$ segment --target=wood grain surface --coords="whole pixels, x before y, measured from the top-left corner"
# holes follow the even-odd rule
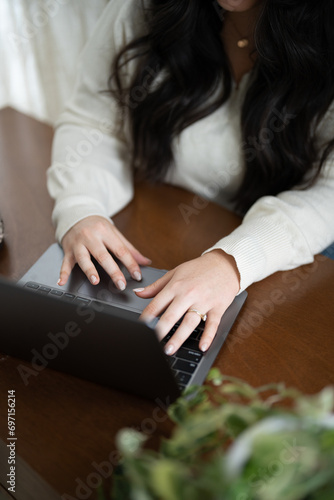
[[[17,452],[20,465],[16,492],[13,497],[19,500],[46,500],[82,498],[95,498],[96,486],[103,474],[109,479],[117,459],[115,437],[121,427],[130,426],[147,431],[154,446],[172,430],[162,406],[132,396],[46,369],[24,385],[17,368],[21,361],[0,354],[0,483],[6,488],[7,391],[16,390]],[[272,382],[283,382],[309,393],[313,393],[334,382],[334,332],[333,321],[334,261],[318,255],[313,264],[292,271],[278,273],[250,287],[247,301],[215,363],[224,373],[242,378],[256,386]],[[5,244],[0,253],[0,274],[17,280],[55,239],[51,221],[52,203],[45,187],[45,173],[50,161],[52,134],[51,128],[13,110],[5,109],[0,112],[0,210],[5,222]],[[155,267],[169,269],[188,259],[195,257],[240,223],[240,219],[222,208],[181,189],[165,185],[156,186],[136,185],[136,197],[114,220],[127,237],[146,255],[151,258]]]

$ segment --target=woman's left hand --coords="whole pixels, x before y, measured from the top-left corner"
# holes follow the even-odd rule
[[[240,278],[234,258],[221,250],[217,249],[209,252],[193,260],[184,263],[167,273],[157,281],[143,289],[135,289],[136,294],[142,298],[154,298],[144,310],[141,316],[142,321],[149,322],[161,315],[156,327],[157,332],[160,340],[164,338],[176,323],[184,316],[182,322],[165,347],[166,354],[173,355],[201,321],[200,315],[188,310],[194,309],[207,316],[205,327],[200,343],[200,349],[206,352],[214,338],[222,316],[239,291],[240,287]]]

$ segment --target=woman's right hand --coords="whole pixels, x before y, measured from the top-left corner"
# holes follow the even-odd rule
[[[135,280],[140,281],[142,276],[139,265],[148,265],[152,262],[140,253],[122,234],[113,224],[103,217],[97,216],[90,216],[75,224],[64,236],[61,243],[63,248],[64,254],[58,285],[65,285],[76,262],[93,285],[99,284],[100,278],[91,258],[92,255],[108,274],[118,289],[123,291],[126,287],[126,280],[118,265],[115,261],[113,255],[122,262]]]

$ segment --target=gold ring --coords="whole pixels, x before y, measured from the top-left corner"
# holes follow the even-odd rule
[[[202,321],[205,322],[207,318],[207,314],[201,314],[197,309],[191,308],[186,312],[194,312],[200,316]]]

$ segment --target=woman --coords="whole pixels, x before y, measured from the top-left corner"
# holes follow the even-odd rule
[[[153,298],[142,314],[144,321],[161,315],[157,328],[161,339],[184,314],[183,322],[165,346],[166,354],[173,354],[206,314],[207,318],[200,345],[203,352],[209,348],[222,315],[237,294],[251,284],[279,270],[286,270],[308,263],[334,239],[333,215],[334,211],[334,123],[332,102],[334,98],[334,37],[331,24],[334,12],[333,2],[304,0],[153,0],[112,0],[106,9],[82,57],[76,88],[57,128],[53,151],[53,163],[48,173],[48,188],[56,201],[53,217],[65,255],[58,284],[64,285],[76,261],[92,283],[97,284],[100,278],[90,256],[97,259],[121,291],[127,284],[112,255],[119,257],[134,278],[141,281],[140,266],[150,263],[118,230],[109,219],[132,199],[134,174],[184,187],[245,214],[242,225],[196,259],[181,265],[147,288],[134,290],[141,298]]]

